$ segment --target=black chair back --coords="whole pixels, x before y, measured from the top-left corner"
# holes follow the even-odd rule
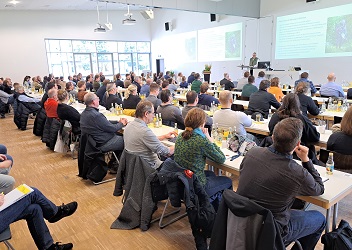
[[[241,95],[240,100],[249,101],[249,97],[246,97],[242,96]]]
[[[331,150],[322,149],[321,147],[320,151],[319,160],[324,163],[326,163],[328,159],[330,151]]]
[[[244,110],[244,106],[240,104],[232,104],[231,106],[231,110],[235,111],[239,111],[243,112]]]
[[[334,116],[334,124],[336,124],[341,123],[342,119],[342,117]]]

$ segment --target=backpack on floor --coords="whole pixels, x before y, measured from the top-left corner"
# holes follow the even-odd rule
[[[331,232],[327,233],[322,236],[321,241],[324,245],[324,250],[352,250],[352,229],[349,224],[349,223],[344,220],[341,220],[337,229],[336,229]]]

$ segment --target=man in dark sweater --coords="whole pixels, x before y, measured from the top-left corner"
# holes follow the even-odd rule
[[[241,171],[237,193],[250,199],[271,211],[280,229],[283,240],[286,245],[293,241],[298,239],[305,250],[313,250],[319,239],[325,227],[326,222],[324,215],[317,211],[312,210],[308,211],[296,210],[290,210],[296,196],[314,196],[324,194],[324,186],[321,177],[308,157],[308,148],[299,144],[303,128],[302,122],[296,118],[287,118],[278,123],[275,127],[272,138],[274,144],[268,148],[253,148],[249,150],[242,162],[240,168]],[[291,158],[294,151],[301,160],[302,166]]]
[[[103,152],[116,151],[120,151],[124,149],[124,141],[122,136],[118,136],[116,133],[120,130],[127,124],[127,118],[121,118],[117,124],[113,124],[107,120],[103,114],[99,112],[99,97],[97,97],[95,93],[89,92],[84,96],[84,100],[86,107],[84,111],[82,112],[80,122],[82,134],[86,133],[92,136],[98,147]]]
[[[207,92],[209,88],[209,84],[205,82],[206,83],[202,83],[200,87],[200,94],[198,96],[198,104],[201,105],[205,105],[210,107],[212,103],[217,104],[219,104],[219,100],[211,95],[208,95]]]
[[[260,82],[259,91],[252,94],[251,93],[249,103],[247,112],[246,113],[250,115],[254,113],[255,112],[259,112],[265,117],[263,118],[268,118],[269,111],[271,107],[272,106],[277,109],[282,105],[278,102],[273,94],[266,92],[270,85],[270,83],[268,80],[264,80]]]
[[[224,73],[224,78],[220,81],[220,85],[224,87],[226,91],[227,90],[231,90],[230,91],[235,88],[235,87],[232,81],[230,80],[229,75],[228,73]]]

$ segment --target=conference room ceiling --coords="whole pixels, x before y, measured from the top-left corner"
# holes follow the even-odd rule
[[[188,11],[200,12],[218,14],[224,14],[238,16],[254,17],[258,18],[260,14],[260,0],[245,0],[247,1],[239,0],[104,0],[99,0],[99,8],[105,8],[107,1],[109,10],[127,10],[127,4],[129,4],[131,10],[144,10],[149,7],[154,8],[172,9]],[[96,0],[18,0],[18,3],[16,4],[9,0],[0,0],[0,10],[96,10]]]

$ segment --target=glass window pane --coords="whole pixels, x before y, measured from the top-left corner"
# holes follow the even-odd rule
[[[125,74],[130,72],[131,70],[132,72],[132,59],[131,54],[119,54],[119,58],[120,72],[121,74]]]
[[[52,52],[60,52],[60,41],[58,40],[49,40],[49,51]]]
[[[113,53],[113,58],[114,74],[117,75],[115,74],[120,73],[119,66],[118,55],[117,53]]]
[[[83,76],[87,76],[88,75],[92,72],[91,65],[91,58],[90,54],[74,54],[74,56],[76,71],[78,73],[82,73]]]
[[[49,69],[50,73],[52,73],[56,76],[63,76],[62,63],[61,57],[61,53],[48,53],[48,59]]]
[[[75,70],[73,57],[73,53],[67,53],[67,58],[68,70],[68,74],[72,76],[74,75],[76,71]]]
[[[111,53],[101,54],[98,53],[98,72],[103,72],[104,75],[113,75],[113,70],[112,55]]]
[[[88,52],[88,53],[92,52],[96,52],[95,42],[94,41],[74,40],[72,41],[73,51],[74,52]]]
[[[50,52],[49,40],[45,40],[46,52]]]
[[[138,54],[138,69],[141,74],[144,70],[150,70],[150,58],[149,54]]]
[[[136,46],[136,42],[118,42],[118,52],[122,52],[120,53],[127,52],[135,52],[137,51]]]
[[[96,41],[97,52],[117,52],[117,42],[109,41]]]
[[[138,75],[140,75],[137,65],[138,60],[137,59],[137,53],[133,53],[133,61],[132,59],[133,64],[132,71],[133,71]]]
[[[93,66],[91,73],[95,73],[93,74],[99,73],[98,68],[97,57],[97,53],[91,53],[92,59],[92,68]]]
[[[137,52],[151,53],[150,52],[150,42],[137,42]]]
[[[72,52],[72,44],[71,40],[60,40],[61,52]]]

